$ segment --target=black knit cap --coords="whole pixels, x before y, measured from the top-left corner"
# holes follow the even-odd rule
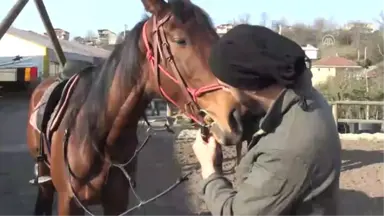
[[[302,74],[306,67],[305,63],[306,59],[305,53],[300,46],[291,40],[263,26],[249,25],[243,24],[235,27],[222,36],[216,44],[212,47],[211,54],[209,58],[209,62],[211,69],[216,77],[220,80],[236,88],[247,90],[260,90],[272,84],[279,84],[288,87],[293,86],[298,76]]]

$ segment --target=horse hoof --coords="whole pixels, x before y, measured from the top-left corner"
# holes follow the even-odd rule
[[[40,176],[40,177],[29,180],[29,183],[33,185],[42,184],[50,181],[53,179],[49,176]]]

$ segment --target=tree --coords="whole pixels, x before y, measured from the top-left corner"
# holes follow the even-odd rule
[[[85,35],[84,39],[87,41],[91,41],[95,39],[96,38],[96,34],[91,30],[88,30]]]
[[[263,26],[267,27],[265,26],[267,26],[268,16],[266,12],[262,12],[261,15],[260,25]]]
[[[336,27],[334,23],[330,20],[327,20],[324,18],[319,17],[314,20],[312,26],[309,28],[312,28],[316,36],[316,40],[317,44],[321,43],[322,37],[327,33],[325,32],[333,31],[337,28]]]
[[[235,25],[245,24],[249,24],[250,22],[250,14],[247,13],[245,14],[240,15],[237,19],[233,19],[232,23],[235,27]]]
[[[286,19],[285,18],[281,18],[278,20],[273,20],[272,23],[271,29],[277,32],[282,33],[283,33],[284,30],[287,26],[288,28],[288,23]]]
[[[379,31],[384,32],[384,11],[381,11],[379,15],[379,17],[380,18],[376,19],[376,21],[379,25]]]
[[[85,44],[85,39],[79,36],[77,36],[73,38],[72,41],[79,42],[77,43]]]
[[[359,21],[352,21],[348,23],[349,29],[347,30],[353,34],[353,41],[352,45],[356,48],[359,48],[357,49],[364,47],[367,42],[367,36],[370,35],[373,30],[368,23],[363,22]]]
[[[288,29],[284,29],[282,32],[283,35],[294,41],[300,45],[311,44],[315,45],[317,44],[316,37],[316,33],[311,27],[306,25],[302,23],[296,23]]]
[[[347,46],[351,46],[353,41],[353,33],[347,30],[339,30],[338,35],[335,37],[336,41],[340,44],[338,45]]]

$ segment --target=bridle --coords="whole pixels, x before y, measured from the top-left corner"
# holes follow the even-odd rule
[[[206,93],[222,89],[222,86],[218,83],[208,85],[195,89],[187,86],[186,82],[181,75],[175,62],[168,42],[165,34],[163,25],[171,18],[171,13],[168,13],[165,17],[157,21],[157,17],[153,16],[153,28],[151,33],[154,34],[153,49],[152,51],[148,40],[146,31],[148,22],[149,20],[144,23],[142,35],[146,51],[146,57],[150,64],[154,72],[154,75],[160,92],[163,97],[177,107],[190,118],[203,127],[208,126],[202,114],[202,110],[197,103],[197,98]],[[164,74],[181,87],[182,94],[186,97],[187,102],[183,105],[177,104],[165,91],[161,85],[160,78],[162,73]],[[162,60],[170,64],[174,75],[173,76],[160,64]]]

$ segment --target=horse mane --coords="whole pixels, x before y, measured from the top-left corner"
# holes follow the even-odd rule
[[[147,17],[135,25],[133,29],[129,32],[121,43],[116,45],[110,55],[103,63],[85,71],[79,73],[80,78],[76,88],[72,95],[68,112],[64,120],[65,127],[72,129],[77,128],[73,131],[79,136],[80,140],[89,141],[94,145],[100,142],[105,136],[108,131],[106,127],[107,112],[110,89],[114,80],[115,76],[119,76],[119,87],[120,91],[115,92],[119,98],[126,98],[130,91],[137,83],[141,74],[141,62],[146,56],[140,52],[139,43],[143,26],[147,19]],[[78,115],[81,109],[81,114],[77,120]]]
[[[82,142],[91,142],[94,148],[99,152],[99,147],[104,141],[110,129],[106,121],[108,118],[108,105],[110,89],[114,80],[115,76],[119,76],[119,87],[120,91],[116,92],[119,98],[126,98],[131,90],[137,83],[140,78],[141,72],[141,62],[145,59],[145,55],[140,52],[139,45],[141,34],[144,24],[149,18],[146,16],[129,31],[122,42],[116,45],[108,58],[103,63],[99,65],[79,73],[80,78],[76,88],[70,100],[68,111],[63,122],[65,127],[71,129],[75,133]],[[182,21],[189,19],[191,15],[199,25],[201,25],[214,31],[210,17],[199,7],[191,3],[180,0],[169,0],[169,6],[175,16]],[[77,115],[81,112],[81,115]]]

